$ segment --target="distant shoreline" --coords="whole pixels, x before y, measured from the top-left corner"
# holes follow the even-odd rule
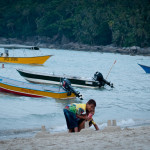
[[[58,49],[72,50],[79,51],[87,51],[94,52],[111,53],[115,53],[129,55],[135,55],[150,56],[150,47],[145,48],[141,48],[137,46],[127,47],[117,47],[113,45],[101,46],[93,46],[85,44],[73,43],[74,42],[67,43],[59,44],[55,42],[54,44],[47,39],[43,38],[39,39],[38,40],[33,38],[26,40],[22,41],[15,38],[4,38],[0,37],[0,44],[3,44],[7,45],[12,44],[16,44],[30,46],[35,46],[41,48]]]
[[[51,45],[45,47],[45,48],[56,49],[63,49],[67,50],[84,51],[95,52],[108,53],[114,53],[119,54],[130,55],[134,56],[135,55],[150,56],[150,47],[146,48],[141,48],[136,46],[128,47],[116,47],[111,45],[103,46],[92,46],[83,44],[73,43],[69,43],[67,44],[59,45],[55,45],[51,44]],[[44,48],[44,45],[42,44],[41,48]],[[39,46],[40,48],[40,45]]]

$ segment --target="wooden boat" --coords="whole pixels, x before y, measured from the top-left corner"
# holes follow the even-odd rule
[[[45,63],[47,59],[48,59],[53,55],[48,55],[46,56],[29,57],[0,57],[0,62],[3,63],[12,63],[27,64],[36,64],[41,65]]]
[[[33,97],[50,97],[58,99],[67,99],[74,98],[76,97],[74,93],[70,92],[69,93],[61,87],[59,88],[52,87],[45,85],[40,85],[29,83],[24,82],[11,79],[3,77],[0,76],[0,91],[11,93],[24,96]]]
[[[35,50],[39,50],[39,47],[35,46],[30,46],[17,44],[0,44],[0,48],[14,49],[26,49]]]
[[[39,83],[44,84],[42,83],[49,84],[55,84],[59,85],[62,80],[63,79],[65,78],[69,80],[70,81],[72,86],[83,87],[89,87],[94,88],[104,86],[106,84],[112,87],[113,87],[113,84],[112,84],[104,79],[101,73],[97,72],[98,73],[100,74],[95,74],[93,79],[87,79],[78,77],[68,76],[65,75],[65,76],[56,75],[52,74],[48,74],[44,73],[44,74],[36,72],[29,71],[21,69],[17,69],[17,70],[20,74],[22,76],[28,81],[34,83]]]
[[[141,65],[143,64],[138,64],[146,73],[150,73],[150,67],[149,66]]]

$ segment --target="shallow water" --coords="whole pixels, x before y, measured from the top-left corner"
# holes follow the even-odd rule
[[[138,65],[138,63],[150,66],[150,57],[142,56],[133,56],[116,54],[106,53],[93,52],[77,51],[46,49],[41,49],[40,51],[18,50],[10,51],[10,55],[15,56],[26,56],[49,55],[54,55],[42,66],[37,66],[18,64],[5,64],[5,68],[0,70],[0,75],[11,78],[26,82],[19,74],[16,70],[16,68],[19,68],[31,70],[39,72],[45,72],[49,73],[53,72],[60,75],[64,74],[82,77],[92,77],[96,71],[100,71],[104,77],[106,77],[112,65],[115,60],[117,61],[113,67],[108,77],[108,81],[111,81],[114,85],[115,88],[111,89],[109,86],[99,89],[80,88],[76,88],[83,96],[84,100],[80,101],[79,99],[69,100],[58,100],[51,98],[34,98],[18,96],[8,94],[4,93],[0,93],[0,139],[31,136],[40,130],[41,126],[45,125],[47,129],[51,132],[59,132],[67,130],[65,120],[63,113],[63,109],[66,104],[74,102],[82,103],[86,103],[90,98],[95,99],[97,104],[96,111],[94,118],[95,122],[102,128],[106,126],[107,120],[111,120],[116,119],[119,126],[124,127],[129,126],[150,125],[150,74],[146,74]]]

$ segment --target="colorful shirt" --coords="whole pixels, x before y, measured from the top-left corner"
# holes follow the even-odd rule
[[[74,113],[75,114],[82,115],[80,114],[86,113],[86,104],[82,104],[72,103],[73,104],[69,104],[64,108],[68,110],[69,110],[69,111]]]

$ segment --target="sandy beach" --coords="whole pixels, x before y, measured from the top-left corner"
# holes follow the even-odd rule
[[[0,149],[3,150],[52,150],[50,149],[56,150],[65,149],[63,150],[70,149],[68,150],[89,149],[98,150],[102,149],[109,150],[111,149],[116,150],[124,149],[133,150],[149,150],[150,146],[150,126],[145,126],[141,127],[131,128],[120,129],[120,127],[116,127],[110,126],[112,127],[107,127],[102,130],[96,131],[93,130],[95,129],[85,129],[83,130],[79,133],[57,133],[53,134],[46,131],[41,131],[34,136],[36,137],[30,138],[21,138],[6,140],[1,140],[0,143]]]

